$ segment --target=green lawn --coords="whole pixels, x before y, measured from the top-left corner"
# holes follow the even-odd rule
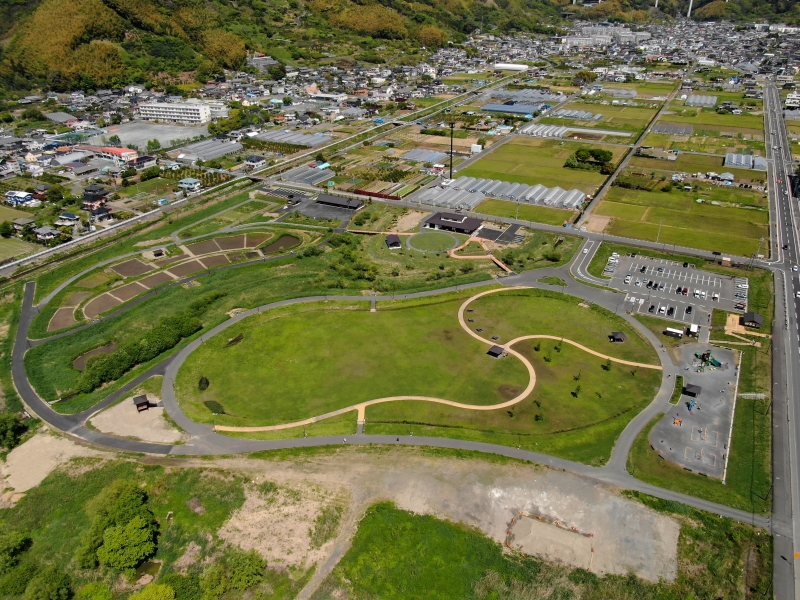
[[[575,569],[504,551],[500,544],[486,537],[480,531],[433,517],[400,510],[393,503],[380,503],[372,506],[360,522],[351,546],[314,594],[311,600],[330,600],[334,598],[380,598],[388,600],[482,600],[604,598],[643,600],[740,597],[742,588],[751,590],[752,597],[767,597],[771,588],[772,552],[771,537],[750,527],[672,502],[636,494],[635,498],[652,509],[677,519],[681,527],[678,552],[679,573],[675,582],[646,583],[634,576],[608,575],[601,578],[581,569]],[[749,557],[747,573],[741,568],[745,557]]]
[[[424,232],[413,236],[409,240],[410,245],[415,249],[427,252],[444,252],[454,247],[457,243],[453,236],[448,234],[435,232]]]
[[[276,310],[248,319],[206,342],[186,360],[177,377],[176,387],[180,405],[190,418],[200,422],[212,422],[212,413],[202,402],[215,400],[224,407],[226,415],[217,419],[217,423],[238,426],[266,425],[301,420],[370,399],[399,395],[425,395],[479,405],[495,404],[513,398],[528,384],[527,369],[517,360],[494,360],[486,355],[487,346],[467,335],[457,323],[457,308],[468,295],[462,293],[459,298],[402,308],[402,302],[374,313],[369,312],[368,305],[318,304]],[[205,392],[199,392],[197,384],[202,375],[212,383]],[[227,348],[228,340],[242,333],[243,342]]]
[[[559,226],[574,216],[574,211],[527,204],[493,199],[486,199],[475,209],[476,213],[500,217],[517,219]]]
[[[33,214],[6,206],[0,205],[0,222],[5,221],[12,221],[18,218],[33,218]]]
[[[771,406],[768,401],[738,399],[734,419],[734,428],[731,443],[727,481],[724,486],[721,481],[693,474],[676,465],[661,458],[651,447],[648,436],[651,429],[664,414],[657,415],[637,437],[628,458],[628,471],[637,478],[648,483],[750,512],[761,514],[769,513],[772,504],[771,485]]]
[[[468,167],[458,172],[459,176],[494,179],[510,182],[526,183],[530,185],[541,184],[548,187],[560,186],[565,189],[579,189],[592,195],[607,178],[597,171],[564,168],[564,162],[577,150],[583,148],[600,148],[610,150],[614,153],[614,161],[618,161],[626,149],[621,147],[563,141],[559,140],[523,137],[517,137],[502,145]]]
[[[599,120],[584,121],[551,117],[546,117],[541,120],[542,123],[559,124],[575,124],[581,127],[624,131],[639,133],[643,130],[656,113],[657,109],[641,107],[620,106],[590,102],[574,101],[561,108],[565,110],[580,110],[602,115]]]
[[[598,208],[598,213],[616,217],[606,232],[619,236],[661,242],[668,246],[675,245],[747,256],[757,251],[759,237],[769,238],[769,214],[767,210],[715,205],[709,202],[697,203],[696,198],[701,197],[700,193],[675,190],[667,193],[661,191],[651,192],[612,187]],[[620,204],[637,207],[637,209],[621,207]],[[615,203],[606,208],[606,203]],[[649,207],[642,212],[641,207]]]
[[[141,193],[147,193],[155,195],[163,195],[176,189],[176,181],[158,177],[153,179],[124,188],[120,188],[118,193],[122,196],[132,196]]]

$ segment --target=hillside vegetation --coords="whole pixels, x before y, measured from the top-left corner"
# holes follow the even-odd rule
[[[421,46],[435,47],[460,39],[481,27],[495,27],[500,31],[548,31],[546,24],[558,22],[558,9],[547,0],[429,0],[422,2],[399,0],[309,0],[305,3],[295,0],[42,0],[19,0],[1,5],[0,16],[9,16],[0,27],[0,34],[9,42],[0,58],[0,78],[5,88],[18,89],[45,87],[60,91],[118,86],[130,82],[180,84],[206,80],[223,70],[243,68],[248,51],[268,52],[286,63],[301,64],[305,61],[351,63],[353,57],[375,62],[419,62]]]

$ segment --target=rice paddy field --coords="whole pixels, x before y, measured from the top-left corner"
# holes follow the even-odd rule
[[[531,185],[540,184],[550,187],[560,186],[565,189],[579,189],[591,195],[603,184],[607,177],[596,171],[569,169],[563,166],[569,156],[581,148],[601,147],[614,153],[614,162],[620,160],[627,148],[540,138],[516,137],[459,172],[459,176],[497,179],[502,181],[524,183]]]
[[[674,245],[721,252],[741,256],[748,256],[757,250],[760,238],[769,238],[769,212],[765,209],[715,205],[708,202],[697,203],[698,192],[686,192],[675,190],[671,192],[630,190],[613,186],[595,211],[597,215],[613,217],[605,232],[615,235],[637,239],[663,242],[665,246]],[[710,192],[724,195],[728,190],[722,189],[718,192]]]

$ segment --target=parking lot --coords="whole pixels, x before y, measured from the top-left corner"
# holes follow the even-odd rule
[[[664,259],[659,259],[638,255],[611,257],[606,274],[611,277],[610,286],[626,293],[626,302],[630,303],[629,310],[685,323],[705,326],[710,324],[712,309],[717,308],[728,311],[746,312],[748,289],[736,286],[748,285],[746,280],[695,269],[695,265]]]

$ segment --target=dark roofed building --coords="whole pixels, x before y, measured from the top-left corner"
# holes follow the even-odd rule
[[[488,350],[487,354],[495,358],[501,357],[502,356],[504,351],[502,347],[498,345],[494,345]]]
[[[401,241],[399,236],[395,234],[391,234],[386,236],[386,242],[387,246],[390,250],[399,249],[401,248]]]
[[[612,332],[609,336],[609,340],[614,343],[623,343],[626,341],[626,337],[624,333],[620,332]]]
[[[753,312],[746,312],[742,318],[742,324],[748,327],[760,328],[763,324],[763,317],[761,314]]]
[[[425,223],[425,227],[432,229],[446,230],[469,235],[481,228],[482,222],[478,219],[468,217],[464,215],[452,213],[436,213]]]
[[[146,395],[141,395],[133,398],[133,402],[136,408],[139,412],[149,409],[149,402]]]
[[[692,384],[686,384],[682,391],[685,395],[693,397],[698,397],[701,393],[702,387]]]
[[[317,199],[317,203],[353,210],[357,211],[364,207],[364,201],[357,199],[351,199],[322,193]]]

